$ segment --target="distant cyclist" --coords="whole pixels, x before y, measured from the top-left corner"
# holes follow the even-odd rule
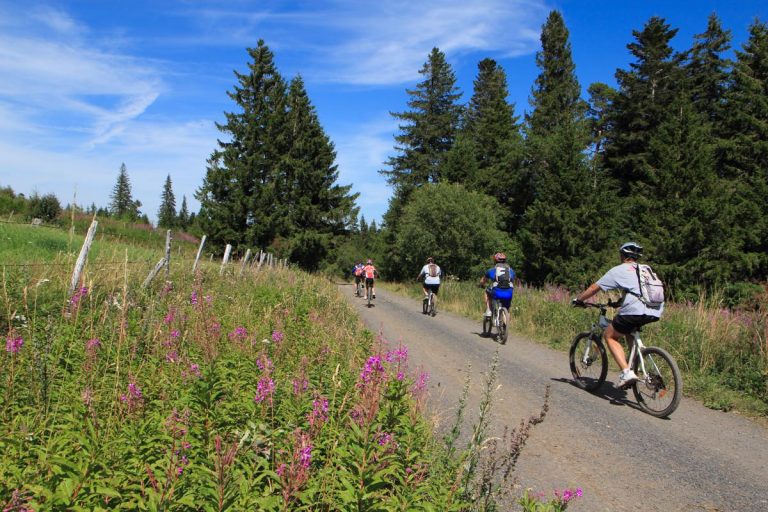
[[[417,278],[417,282],[423,280],[423,285],[424,299],[427,300],[428,296],[428,291],[431,290],[434,295],[434,303],[437,304],[437,295],[440,287],[442,272],[441,268],[436,264],[433,257],[428,257],[426,263],[422,268]]]
[[[480,287],[486,287],[484,294],[484,299],[486,306],[485,317],[491,317],[491,300],[496,299],[505,307],[509,310],[513,294],[513,284],[515,276],[515,272],[506,262],[506,254],[499,252],[493,256],[494,266],[486,271],[480,282]]]
[[[659,320],[663,310],[663,305],[656,308],[647,306],[641,299],[641,293],[637,261],[642,256],[643,248],[637,242],[627,242],[620,247],[619,252],[621,264],[610,269],[595,283],[591,285],[571,302],[575,305],[580,305],[599,291],[620,290],[624,294],[619,311],[614,317],[611,324],[604,331],[604,339],[613,357],[621,369],[617,383],[618,388],[626,388],[639,379],[637,375],[630,369],[625,356],[625,351],[619,340],[622,336],[627,336],[643,325]]]
[[[364,265],[359,260],[353,268],[352,272],[355,278],[355,293],[358,293],[360,284],[364,278]]]
[[[372,298],[376,299],[375,286],[375,279],[379,277],[378,271],[373,264],[373,260],[368,259],[366,264],[363,269],[364,277],[365,279],[366,291],[370,288],[372,292]]]

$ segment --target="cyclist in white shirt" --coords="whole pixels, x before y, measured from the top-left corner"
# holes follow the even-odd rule
[[[426,299],[428,296],[428,291],[433,290],[435,304],[436,306],[438,292],[440,287],[442,271],[440,267],[434,263],[434,257],[427,257],[427,263],[422,268],[417,278],[418,282],[423,279],[423,291]]]
[[[617,384],[619,388],[625,388],[639,379],[629,367],[626,358],[624,349],[619,340],[622,336],[627,336],[635,330],[648,323],[658,321],[663,311],[663,305],[657,308],[649,307],[639,299],[641,293],[636,261],[642,256],[643,248],[635,242],[627,242],[620,247],[619,252],[621,264],[612,268],[595,283],[573,299],[573,305],[579,305],[600,291],[618,290],[624,293],[620,309],[604,332],[604,338],[610,351],[621,370]]]

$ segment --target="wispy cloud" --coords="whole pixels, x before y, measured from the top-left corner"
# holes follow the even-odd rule
[[[104,142],[122,130],[122,124],[141,115],[157,98],[165,87],[156,63],[99,49],[93,41],[88,40],[88,30],[65,13],[51,8],[37,8],[27,12],[20,13],[0,36],[0,101],[27,114],[26,127],[32,129],[36,125],[46,125],[46,131],[55,137],[67,139],[69,143],[91,146]]]
[[[550,9],[544,0],[393,0],[382,2],[336,0],[313,3],[299,14],[290,10],[291,2],[261,3],[252,10],[198,9],[187,13],[196,19],[211,44],[245,44],[253,46],[256,38],[265,38],[270,46],[287,52],[296,51],[312,57],[303,59],[301,73],[318,81],[366,85],[388,85],[404,83],[415,79],[429,51],[436,46],[451,56],[481,51],[509,57],[531,53],[538,47],[540,28]]]

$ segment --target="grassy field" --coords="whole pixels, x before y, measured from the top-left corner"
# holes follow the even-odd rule
[[[495,510],[496,499],[513,489],[499,474],[511,469],[488,457],[482,429],[468,447],[452,446],[456,436],[437,440],[422,413],[428,375],[409,370],[407,347],[395,345],[366,331],[333,284],[295,269],[249,268],[241,275],[236,264],[220,275],[218,264],[204,262],[193,275],[188,249],[172,260],[170,280],[158,279],[146,290],[139,285],[162,251],[162,243],[131,245],[130,237],[97,239],[82,281],[73,295],[67,293],[72,263],[83,237],[56,230],[0,225],[2,279],[0,301],[5,350],[0,352],[0,504],[3,510]],[[562,494],[544,503],[537,497],[520,505],[526,510],[564,510],[577,491],[569,492],[566,502]],[[514,464],[515,457],[496,449],[492,453]],[[486,384],[488,404],[493,388],[493,369]],[[531,425],[515,435],[526,437]]]
[[[733,410],[764,419],[768,416],[768,296],[755,301],[759,305],[748,310],[731,310],[721,307],[719,297],[703,295],[696,304],[667,304],[662,321],[644,328],[646,344],[664,347],[675,357],[683,374],[685,393],[700,400],[708,407],[724,411]],[[562,351],[567,351],[574,336],[579,332],[587,330],[596,319],[595,311],[571,308],[569,302],[573,295],[567,290],[556,287],[541,289],[517,286],[511,310],[511,331],[530,338]],[[480,322],[484,309],[481,289],[471,283],[447,281],[440,288],[440,309],[457,313]],[[380,283],[387,288],[417,299],[423,296],[420,284]],[[566,353],[563,357],[563,371],[569,373]]]

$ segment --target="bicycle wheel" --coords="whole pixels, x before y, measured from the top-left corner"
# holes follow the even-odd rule
[[[501,344],[506,344],[508,336],[508,322],[509,314],[507,308],[501,307],[499,311],[498,339]]]
[[[427,297],[428,298],[424,298],[422,302],[422,314],[427,314],[428,312],[429,302],[429,298]]]
[[[588,391],[593,391],[599,388],[604,382],[606,378],[608,370],[608,362],[606,350],[600,338],[592,333],[588,332],[584,332],[577,335],[572,342],[569,355],[571,372],[575,382],[578,386]]]
[[[429,314],[433,317],[435,316],[437,311],[436,308],[435,297],[433,293],[430,293],[429,300]]]
[[[632,386],[634,395],[643,410],[653,416],[663,418],[675,411],[679,404],[682,394],[682,380],[680,371],[673,357],[666,350],[656,347],[646,347],[642,352],[646,375],[642,375],[642,370],[637,357],[631,366],[641,379]]]
[[[492,326],[492,317],[490,316],[483,316],[483,329],[482,333],[484,337],[489,337],[491,336]]]
[[[367,307],[370,308],[372,303],[372,288],[368,287],[370,288],[367,288]]]

